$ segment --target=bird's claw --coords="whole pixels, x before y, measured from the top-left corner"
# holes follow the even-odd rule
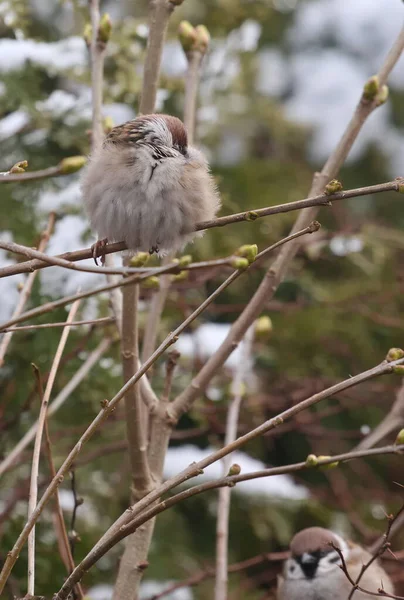
[[[105,249],[108,243],[108,239],[104,237],[104,239],[99,240],[91,246],[92,256],[96,265],[99,266],[98,263],[97,258],[100,257],[102,267],[103,266],[105,265]]]
[[[159,251],[159,247],[156,245],[152,246],[149,250],[149,254],[151,255],[155,253],[157,254]]]

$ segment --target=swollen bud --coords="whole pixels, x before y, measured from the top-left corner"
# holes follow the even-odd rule
[[[325,186],[324,193],[327,195],[331,195],[341,191],[343,187],[340,181],[333,179]]]
[[[189,22],[184,20],[180,24],[178,30],[178,34],[179,40],[185,53],[193,50],[197,40],[197,33],[195,28]]]
[[[241,470],[241,468],[239,464],[235,463],[230,466],[227,476],[231,476],[240,474]]]
[[[114,122],[112,118],[113,117],[107,116],[103,118],[102,124],[104,133],[107,134],[112,130],[114,126]]]
[[[206,54],[210,41],[210,35],[208,29],[203,25],[199,25],[195,28],[196,36],[195,50],[198,50],[202,54]]]
[[[26,168],[28,167],[28,161],[26,160],[25,160],[17,162],[10,170],[9,173],[13,174],[17,174],[24,173]]]
[[[172,276],[172,282],[180,282],[188,279],[189,275],[189,270],[183,270],[179,272],[179,273]]]
[[[397,360],[398,360],[404,357],[404,350],[400,348],[391,348],[388,352],[386,356],[386,358],[387,362],[391,362]]]
[[[400,445],[404,444],[404,429],[401,429],[397,435],[395,442],[396,445]]]
[[[256,338],[262,339],[266,339],[272,331],[273,327],[272,322],[269,316],[264,315],[258,318],[255,322],[255,334]]]
[[[380,87],[379,79],[377,75],[373,75],[375,76],[370,77],[366,83],[365,84],[363,90],[363,98],[369,101],[370,101],[374,100],[376,96],[379,91]]]
[[[145,265],[148,261],[150,257],[150,256],[149,252],[138,252],[137,254],[130,259],[129,263],[131,267],[141,267]]]
[[[327,464],[321,465],[318,466],[325,470],[336,468],[339,464],[339,463],[337,460],[336,462],[332,462]],[[323,460],[332,458],[330,456],[322,455],[320,456],[318,456],[318,460]]]
[[[258,248],[256,244],[251,244],[253,245],[244,245],[239,248],[238,249],[235,253],[236,256],[239,256],[247,258],[248,262],[250,263],[254,262],[258,252]]]
[[[230,261],[231,266],[236,269],[246,269],[249,265],[249,261],[245,258],[241,258],[233,257]]]
[[[101,18],[99,24],[98,32],[97,41],[102,42],[105,44],[109,41],[112,29],[112,23],[110,17],[108,13],[104,13]]]
[[[314,467],[318,465],[318,460],[317,456],[313,454],[309,454],[306,459],[305,463],[307,467]]]
[[[92,34],[92,27],[90,23],[87,23],[84,28],[83,33],[83,37],[88,48],[89,47],[91,46]]]
[[[192,255],[182,255],[178,260],[178,262],[179,266],[183,267],[187,266],[192,263]]]
[[[380,106],[386,102],[389,96],[389,89],[387,85],[383,85],[378,93],[376,97],[376,106]]]
[[[393,373],[398,374],[396,375],[404,376],[404,365],[398,365],[393,367]]]
[[[59,170],[61,174],[70,174],[75,172],[79,170],[86,164],[87,160],[85,156],[74,156],[68,157],[62,160],[59,164]]]
[[[147,289],[159,289],[160,285],[159,280],[159,278],[155,276],[151,276],[141,281],[141,286]]]

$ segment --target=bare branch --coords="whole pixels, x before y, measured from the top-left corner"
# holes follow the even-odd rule
[[[30,520],[37,504],[39,461],[42,439],[42,435],[47,413],[47,408],[58,368],[67,340],[69,333],[69,328],[65,328],[62,333],[60,341],[54,358],[44,394],[42,399],[35,440],[32,463],[28,510],[28,521]],[[35,525],[28,536],[28,580],[27,593],[34,596],[35,580]],[[67,319],[67,323],[73,321],[79,307],[80,301],[76,301],[72,306]]]
[[[228,560],[228,542],[230,502],[231,487],[227,486],[220,489],[218,503],[216,531],[216,570],[215,593],[215,600],[226,600],[228,591],[227,586]],[[232,393],[233,397],[229,405],[226,422],[225,445],[226,446],[234,442],[237,437],[238,421],[240,408],[243,396],[245,395],[245,384],[251,364],[252,347],[254,335],[254,325],[251,325],[244,338],[244,342],[243,349],[240,356],[240,361],[235,372],[232,384]],[[223,459],[223,471],[225,476],[228,475],[231,463],[231,453]]]
[[[21,314],[26,303],[30,295],[36,275],[35,271],[30,274],[25,282],[20,294],[19,300],[12,316],[13,318],[17,317]],[[46,229],[42,233],[38,248],[42,252],[44,251],[54,227],[55,219],[55,213],[50,213]],[[8,332],[2,339],[0,343],[0,369],[4,363],[4,358],[12,337],[12,332]]]
[[[68,325],[62,322],[40,324],[36,325],[32,325],[16,327],[12,327],[7,329],[2,330],[2,333],[9,332],[15,332],[35,330],[42,329],[54,328],[67,327],[75,327],[85,325],[105,325],[110,324],[115,322],[115,317],[105,317],[103,318],[89,320],[75,321]]]
[[[263,217],[280,214],[315,206],[331,206],[331,202],[367,195],[400,190],[403,181],[399,178],[389,182],[345,191],[330,195],[321,192],[321,186],[318,194],[308,198],[287,203],[243,212],[216,218],[212,220],[197,224],[196,231],[229,225],[234,223],[252,221]],[[4,277],[49,267],[49,263],[36,259],[0,269],[0,277]],[[85,249],[66,253],[52,258],[59,258],[74,262],[92,258],[92,251],[90,247]],[[123,251],[127,248],[124,242],[115,242],[107,245],[104,251],[108,254]],[[322,184],[323,188],[331,177],[326,177]],[[100,272],[106,272],[100,268]],[[140,271],[149,269],[138,269]]]
[[[98,428],[108,417],[118,403],[124,396],[128,389],[138,381],[164,352],[171,345],[175,342],[179,334],[211,304],[221,292],[243,273],[248,272],[248,268],[244,271],[236,270],[174,331],[170,333],[164,341],[153,354],[110,401],[102,402],[103,408],[88,427],[62,464],[57,474],[44,493],[30,519],[22,531],[12,550],[8,553],[6,561],[0,574],[0,594],[10,573],[18,557],[19,553],[27,538],[30,531],[46,505],[60,484],[63,477],[68,471],[84,445],[92,436]],[[298,236],[313,232],[313,227],[309,226],[305,229],[281,240],[258,255],[257,260],[265,255],[270,251]],[[391,362],[388,369],[382,372],[388,372],[395,363]],[[138,502],[137,506],[142,505],[143,499]],[[149,494],[144,498],[148,498],[153,494]],[[402,364],[398,360],[396,364]],[[159,495],[153,501],[157,499]]]
[[[55,413],[64,403],[93,367],[110,346],[111,342],[111,338],[104,338],[94,351],[90,354],[65,387],[59,393],[50,405],[47,414],[48,418]],[[0,465],[0,476],[4,474],[16,460],[24,450],[35,437],[38,426],[38,420],[30,428],[19,442],[3,461]]]
[[[54,500],[55,529],[56,531],[60,555],[66,567],[67,574],[70,574],[75,568],[73,557],[71,553],[70,546],[59,498],[59,491],[56,489]],[[47,414],[44,424],[44,450],[48,463],[51,478],[56,477],[56,471],[53,460],[50,436],[49,432]],[[38,387],[39,397],[43,399],[44,395],[42,377],[37,366],[33,365]],[[80,584],[76,584],[75,591],[79,600],[83,599],[84,595]]]

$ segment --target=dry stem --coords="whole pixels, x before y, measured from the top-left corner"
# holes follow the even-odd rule
[[[70,330],[68,327],[63,330],[61,337],[52,365],[44,394],[42,399],[35,440],[32,463],[28,509],[28,520],[30,520],[37,504],[38,484],[39,461],[43,430],[46,419],[48,405],[56,375],[64,349]],[[27,593],[34,596],[35,580],[35,525],[28,536],[28,580]],[[67,324],[73,321],[79,307],[80,301],[76,301],[72,306],[67,319]]]
[[[18,317],[22,312],[25,305],[30,295],[36,275],[35,271],[28,276],[21,291],[18,303],[13,313],[12,318]],[[55,213],[50,213],[46,229],[42,233],[38,248],[40,252],[44,251],[46,247],[54,226],[55,220]],[[8,332],[3,338],[0,343],[0,369],[4,363],[4,358],[12,337],[12,332]]]
[[[196,231],[229,225],[234,223],[252,221],[263,217],[290,212],[316,206],[331,206],[332,202],[390,191],[399,191],[402,182],[399,178],[390,182],[348,190],[331,195],[323,194],[321,186],[317,195],[313,195],[304,199],[273,206],[251,210],[221,217],[196,224]],[[47,267],[58,263],[50,263],[42,260],[35,259],[0,269],[0,278]],[[73,262],[84,260],[92,257],[92,252],[90,248],[70,252],[54,257],[48,257],[48,259],[57,258]],[[127,249],[125,242],[117,242],[108,245],[105,249],[105,254],[115,253]],[[130,270],[120,270],[114,269],[114,273],[124,272],[126,275]],[[323,189],[331,177],[323,179]],[[107,272],[103,269],[94,269],[90,272]],[[141,272],[150,269],[142,268],[135,272]],[[60,266],[66,266],[59,263]]]

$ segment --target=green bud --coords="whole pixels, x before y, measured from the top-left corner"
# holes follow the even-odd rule
[[[108,116],[106,117],[104,117],[102,122],[104,133],[107,134],[114,128],[114,122],[112,118],[113,117]]]
[[[109,41],[112,29],[112,23],[110,17],[108,13],[104,13],[101,18],[99,24],[97,41],[101,42],[105,44]]]
[[[185,53],[191,51],[194,47],[197,40],[197,33],[194,27],[189,22],[184,20],[180,24],[178,28],[178,34],[179,40]]]
[[[393,367],[393,373],[398,374],[396,375],[404,376],[404,365],[398,365]]]
[[[401,429],[397,435],[395,442],[396,445],[400,445],[404,444],[404,429]]]
[[[309,454],[306,459],[306,466],[310,467],[314,467],[317,466],[318,462],[318,460],[317,456],[313,454]]]
[[[233,463],[235,464],[232,464],[228,472],[227,476],[231,476],[240,474],[241,470],[241,468],[239,464]]]
[[[9,173],[16,174],[24,173],[26,168],[28,167],[28,161],[26,160],[22,160],[24,161],[20,161],[13,165],[14,166],[10,169]]]
[[[343,188],[342,183],[335,179],[332,179],[325,187],[324,193],[327,195],[331,195],[341,191]]]
[[[400,348],[391,348],[388,352],[386,356],[386,360],[389,362],[395,361],[400,359],[404,357],[404,350]]]
[[[181,256],[178,260],[178,264],[182,267],[188,266],[188,265],[192,263],[192,255],[183,255],[185,256]]]
[[[258,318],[255,322],[255,334],[257,338],[266,339],[273,330],[273,325],[271,320],[269,316],[264,315]]]
[[[159,289],[160,285],[159,280],[159,278],[155,276],[151,276],[141,281],[141,286],[147,289]]]
[[[79,170],[86,164],[87,160],[85,156],[74,156],[68,157],[62,160],[59,164],[59,170],[61,174],[70,174],[75,172]]]
[[[398,182],[398,192],[404,194],[404,178],[400,177],[397,177],[396,179]]]
[[[254,211],[248,211],[246,214],[246,220],[249,221],[254,221],[259,218],[259,215]]]
[[[327,464],[321,465],[318,466],[325,470],[336,468],[339,464],[339,463],[337,460],[336,462],[332,462]],[[319,461],[322,460],[329,459],[332,457],[324,455],[321,455],[317,457]]]
[[[365,84],[363,90],[363,98],[369,101],[370,101],[374,100],[376,96],[379,91],[380,86],[378,77],[379,76],[375,75],[371,77],[370,77],[366,83]]]
[[[83,37],[87,46],[89,46],[91,45],[92,35],[92,27],[90,23],[87,23],[84,28],[83,33]]]
[[[389,89],[387,85],[383,85],[379,91],[376,97],[376,106],[380,106],[386,102],[389,96]]]
[[[138,252],[137,254],[130,259],[130,266],[133,267],[141,267],[145,265],[148,261],[150,258],[150,254],[147,252]]]
[[[254,245],[244,245],[239,248],[238,249],[235,253],[236,256],[239,256],[247,258],[248,262],[250,263],[254,262],[258,252],[258,248],[256,244],[252,244]]]
[[[206,53],[210,42],[210,35],[208,29],[203,25],[198,25],[195,29],[196,34],[196,38],[195,49],[204,54]]]
[[[230,261],[231,266],[236,269],[246,269],[249,265],[249,261],[245,258],[241,258],[233,257]]]
[[[189,275],[189,271],[188,270],[182,271],[179,272],[179,273],[172,276],[172,282],[180,282],[188,279]]]

